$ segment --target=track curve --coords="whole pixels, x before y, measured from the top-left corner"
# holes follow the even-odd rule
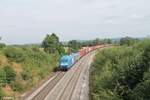
[[[92,61],[92,57],[94,53],[95,55],[95,51],[93,51],[89,53],[80,59],[69,71],[65,72],[59,72],[54,76],[50,79],[48,80],[45,86],[42,87],[44,88],[38,87],[42,89],[38,89],[25,99],[22,100],[80,100],[79,97],[80,99],[80,94],[82,94],[82,89],[81,91],[80,89],[78,94],[77,93],[76,91],[79,89],[76,89],[80,86],[77,86],[79,80],[83,78],[82,75],[89,67],[87,69],[87,66],[91,66],[90,65]],[[78,95],[78,97],[76,99],[76,95]]]

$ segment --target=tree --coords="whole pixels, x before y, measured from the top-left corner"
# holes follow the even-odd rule
[[[101,42],[99,38],[97,38],[94,40],[93,41],[92,45],[99,45]]]
[[[65,54],[65,50],[62,44],[60,43],[58,46],[57,51],[58,49],[58,52],[60,55]]]
[[[81,43],[75,40],[72,40],[68,42],[68,47],[70,47],[72,52],[74,52],[79,51],[77,50],[81,47]]]
[[[50,53],[56,53],[57,52],[61,54],[64,50],[62,49],[64,49],[59,41],[59,40],[58,36],[54,33],[53,32],[50,36],[48,33],[42,43],[42,47],[43,47],[45,52]]]
[[[107,39],[107,43],[110,44],[112,43],[111,39]]]
[[[130,46],[134,44],[134,43],[138,40],[130,37],[123,37],[125,38],[121,38],[120,43],[120,45],[125,45]]]

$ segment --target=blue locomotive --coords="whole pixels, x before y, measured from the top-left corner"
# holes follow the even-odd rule
[[[64,55],[66,56],[62,56],[60,60],[60,65],[59,66],[61,70],[68,70],[70,68],[72,68],[70,67],[74,64],[74,60],[73,56],[69,55]]]
[[[76,62],[77,61],[82,57],[89,53],[90,52],[99,48],[105,47],[108,45],[96,45],[98,46],[84,47],[83,48],[79,50],[80,51],[76,53],[72,53],[69,55],[65,55],[61,57],[59,64],[59,69],[63,70],[67,70],[66,71],[72,67]]]
[[[66,70],[66,71],[71,68],[76,61],[80,58],[80,54],[78,53],[73,53],[69,55],[65,55],[61,57],[59,64],[59,68],[62,70]]]

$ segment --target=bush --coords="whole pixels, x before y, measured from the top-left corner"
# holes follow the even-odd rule
[[[29,72],[29,71],[25,69],[21,74],[23,80],[28,80],[32,78],[31,72]]]
[[[3,100],[4,94],[4,93],[1,87],[0,88],[0,100]]]
[[[150,91],[150,82],[150,74],[146,71],[150,70],[150,41],[145,44],[144,45],[145,41],[140,43],[136,44],[132,47],[122,46],[124,47],[117,47],[109,49],[104,50],[98,53],[91,69],[90,79],[91,97],[92,99],[96,100],[100,98],[102,100],[109,100],[114,98],[114,96],[120,99],[127,100],[148,100]],[[110,93],[112,94],[114,95],[110,95]]]
[[[9,66],[5,66],[4,69],[6,76],[6,82],[9,84],[14,81],[15,81],[16,75],[16,73],[13,68]]]
[[[6,47],[7,46],[3,43],[0,43],[0,48],[2,48],[2,49]]]
[[[143,82],[139,83],[133,91],[133,94],[131,96],[131,100],[149,100],[150,98],[150,80],[146,80]]]
[[[121,38],[120,43],[120,45],[123,45],[132,46],[139,40],[134,38],[128,37],[123,37],[125,38]]]
[[[20,82],[16,81],[15,81],[13,85],[13,91],[19,91],[19,92],[23,91],[23,86]]]
[[[5,85],[6,83],[6,74],[4,70],[2,69],[0,69],[0,87]]]
[[[1,67],[0,72],[0,86],[4,86],[7,84],[11,86],[14,92],[21,92],[25,91],[38,83],[41,79],[45,78],[45,76],[49,75],[53,70],[53,68],[57,67],[57,63],[59,59],[60,55],[58,54],[50,54],[46,53],[42,50],[39,50],[38,46],[9,46],[2,50],[4,51],[0,52],[5,54],[8,59],[8,63],[6,60],[6,62],[8,66]],[[24,85],[27,84],[29,85]],[[15,72],[14,70],[15,68]]]
[[[19,48],[10,47],[5,50],[5,54],[8,59],[12,61],[19,62],[20,62],[24,61],[25,57],[23,50]]]

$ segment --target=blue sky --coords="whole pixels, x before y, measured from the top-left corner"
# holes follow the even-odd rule
[[[2,41],[8,44],[15,44],[34,43],[38,43],[42,41],[46,34],[54,32],[59,36],[61,41],[66,41],[74,39],[82,40],[86,40],[93,39],[97,37],[102,38],[113,38],[126,36],[139,37],[145,37],[150,35],[150,8],[149,3],[150,5],[150,0],[0,0],[0,36],[2,36]]]

